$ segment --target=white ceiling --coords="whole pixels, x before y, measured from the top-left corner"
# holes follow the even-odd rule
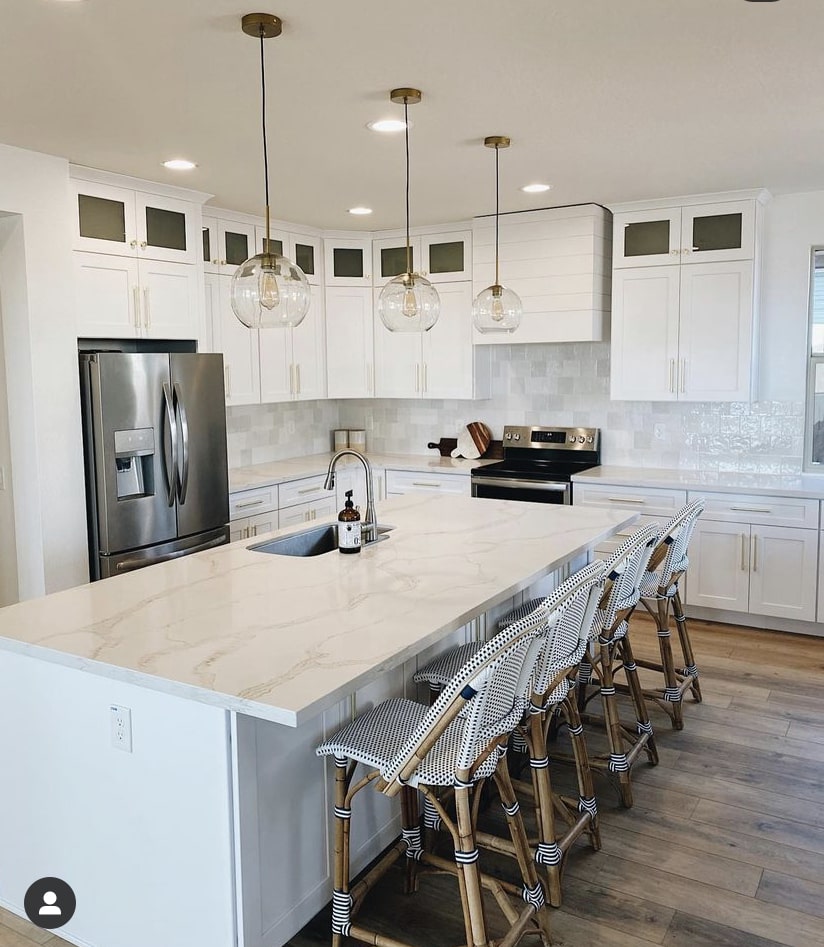
[[[258,6],[230,0],[3,0],[0,39],[0,142],[68,157],[73,162],[214,192],[213,204],[254,213],[263,212],[257,42],[240,32],[240,15],[260,9],[283,17],[284,34],[266,43],[273,215],[279,218],[338,229],[385,229],[403,224],[403,135],[381,136],[366,129],[367,121],[403,114],[388,98],[390,88],[407,84],[423,89],[424,101],[412,109],[412,225],[458,220],[493,211],[494,154],[480,145],[484,135],[509,134],[514,145],[501,155],[501,206],[504,211],[587,201],[606,203],[661,196],[764,186],[775,191],[824,189],[824,65],[820,0],[751,3],[744,0],[387,0],[278,0]],[[174,156],[188,156],[200,164],[193,173],[170,172],[160,162]],[[555,185],[549,194],[527,196],[517,188],[536,179]],[[346,209],[359,203],[375,208],[372,217],[353,218]]]

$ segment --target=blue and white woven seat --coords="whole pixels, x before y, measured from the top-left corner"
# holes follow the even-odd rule
[[[644,690],[645,695],[668,713],[675,729],[683,729],[682,697],[687,691],[691,691],[696,703],[702,699],[698,673],[679,589],[679,582],[689,568],[688,547],[697,521],[704,508],[704,498],[699,498],[683,507],[664,527],[650,561],[650,567],[642,577],[640,591],[642,604],[655,620],[661,658],[659,662],[639,660],[638,665],[662,673],[664,680],[664,687]],[[681,650],[681,664],[677,666],[672,648],[669,621],[670,610],[675,621]]]
[[[545,947],[550,945],[549,923],[544,891],[530,856],[525,830],[506,766],[500,765],[511,732],[524,715],[545,628],[543,615],[534,616],[505,630],[481,648],[458,671],[431,707],[402,699],[387,700],[352,721],[317,748],[318,755],[335,758],[335,873],[332,920],[332,947],[339,947],[347,936],[368,943],[403,944],[400,940],[384,938],[353,921],[374,876],[383,874],[391,862],[406,854],[408,891],[415,889],[417,865],[422,862],[458,875],[467,944],[480,946],[491,942],[487,934],[481,887],[491,887],[498,897],[517,896],[522,906],[519,913],[507,903],[505,914],[511,925],[507,943],[516,944],[525,933],[538,933]],[[350,886],[349,839],[353,797],[369,784],[390,796],[400,794],[403,837],[359,883]],[[511,843],[519,855],[523,887],[489,877],[479,871],[474,822],[474,796],[489,777],[495,780],[510,831]],[[422,850],[418,791],[448,827],[455,844],[454,863]],[[455,815],[448,813],[436,790],[446,785],[453,788]],[[353,784],[354,773],[363,763],[370,771]]]
[[[583,832],[588,832],[594,849],[601,848],[595,799],[585,741],[576,703],[568,698],[574,682],[571,677],[586,652],[596,607],[603,589],[604,566],[594,562],[566,580],[549,596],[524,603],[500,621],[499,628],[505,630],[543,614],[546,627],[526,715],[514,735],[513,745],[526,748],[530,758],[531,784],[514,783],[536,801],[538,838],[534,854],[536,861],[543,866],[547,880],[550,903],[558,907],[561,902],[561,872],[564,855]],[[579,796],[573,799],[553,794],[546,748],[551,709],[559,708],[566,719],[575,755],[578,776]],[[476,643],[452,649],[429,663],[415,675],[415,680],[427,682],[435,693],[447,680],[456,662],[478,651],[483,646]],[[502,840],[478,832],[479,843],[502,851]],[[556,814],[562,815],[566,828],[561,837],[556,834]],[[430,821],[431,813],[424,813],[428,825],[438,825]]]
[[[659,535],[657,524],[650,524],[636,531],[623,542],[605,564],[607,587],[595,617],[592,642],[587,656],[582,659],[578,676],[578,707],[583,712],[594,696],[600,696],[604,716],[600,718],[585,717],[585,722],[604,725],[609,743],[609,754],[591,757],[591,765],[606,772],[616,780],[622,804],[627,807],[632,806],[631,768],[641,751],[645,752],[651,765],[657,764],[658,758],[654,737],[628,633],[630,616],[639,602],[641,580],[645,574]],[[633,729],[622,725],[617,697],[618,688],[614,679],[615,671],[621,669],[625,675],[627,683],[624,689],[630,696],[636,719]],[[598,689],[589,690],[594,676]]]

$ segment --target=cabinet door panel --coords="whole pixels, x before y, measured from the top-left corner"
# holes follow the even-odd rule
[[[374,294],[375,312],[374,329],[375,397],[421,398],[422,361],[422,342],[420,333],[390,332],[383,324],[377,314],[377,307],[379,291]]]
[[[817,531],[781,527],[753,526],[750,562],[750,613],[811,621],[815,621],[815,607],[818,543]]]
[[[436,283],[462,281],[470,281],[472,277],[471,260],[471,232],[454,232],[421,237],[422,266],[424,273],[431,282]]]
[[[326,289],[326,310],[325,315],[328,398],[360,398],[373,396],[374,364],[372,294],[371,289],[354,286],[348,287],[335,285]]]
[[[270,511],[270,512],[259,514],[249,517],[246,521],[249,528],[249,537],[255,538],[279,529],[278,516],[278,511]]]
[[[204,216],[202,220],[201,233],[201,250],[204,273],[209,274],[215,274],[220,272],[220,256],[218,230],[219,224],[217,219]]]
[[[303,321],[291,331],[293,370],[293,385],[295,397],[300,400],[314,400],[326,397],[326,377],[324,331],[323,292],[319,287],[311,286],[311,302],[309,311]]]
[[[225,387],[227,405],[253,404],[260,403],[260,388],[258,330],[251,330],[239,322],[232,309],[230,298],[230,280],[223,277],[209,277],[218,281],[218,294],[219,304],[217,318],[213,318],[213,331],[216,350],[222,352],[224,357]]]
[[[633,267],[671,264],[679,261],[681,244],[681,208],[665,208],[621,213],[614,215],[614,255],[613,262],[615,267]]]
[[[681,312],[680,329],[679,398],[683,400],[704,401],[740,401],[749,400],[752,362],[753,262],[729,262],[690,266],[681,268]]]
[[[439,286],[440,304],[440,316],[434,327],[423,334],[423,374],[421,385],[423,398],[471,399],[473,395],[472,288],[469,282],[457,283],[446,283]]]
[[[151,338],[176,339],[194,339],[198,337],[199,287],[200,283],[197,266],[140,259],[138,263],[143,329],[146,335]]]
[[[381,285],[406,271],[406,243],[404,237],[377,240],[373,241],[373,272],[375,284]],[[419,237],[412,237],[410,243],[413,272],[421,266],[421,242]]]
[[[321,238],[300,234],[293,234],[290,238],[290,245],[289,249],[291,260],[302,269],[309,283],[314,286],[321,285]]]
[[[295,389],[295,375],[292,359],[291,329],[259,329],[260,373],[260,403],[274,403],[292,400]]]
[[[232,277],[239,266],[256,253],[255,236],[255,225],[221,220],[218,224],[218,240],[216,252],[218,256],[221,273]]]
[[[324,280],[327,287],[337,286],[364,287],[371,287],[372,281],[371,273],[372,263],[371,240],[358,240],[325,238],[324,243],[325,265],[325,275]]]
[[[690,546],[689,586],[687,595],[688,603],[692,605],[743,612],[749,611],[749,583],[750,530],[749,526],[706,521],[698,521]]]
[[[138,264],[135,259],[74,251],[73,258],[77,307],[77,332],[79,336],[100,337],[132,338],[139,334],[139,299],[136,295],[138,288]]]
[[[135,216],[135,193],[127,189],[76,180],[73,187],[76,198],[75,211],[74,248],[78,250],[118,255],[137,256],[137,230]]]
[[[143,259],[182,263],[195,263],[202,244],[202,233],[196,226],[195,216],[200,220],[200,209],[189,202],[137,192],[135,196],[136,218],[138,245],[138,256]],[[201,234],[200,245],[197,238]]]
[[[682,263],[695,263],[752,260],[755,252],[755,212],[756,206],[754,200],[687,206],[682,209],[682,225],[681,246],[684,251],[681,258]]]
[[[311,505],[310,503],[301,504],[279,511],[278,518],[279,528],[284,528],[297,525],[301,525],[309,522]]]
[[[678,352],[680,266],[674,265],[614,271],[613,284],[611,398],[618,400],[640,400],[671,401],[677,398],[675,381]]]

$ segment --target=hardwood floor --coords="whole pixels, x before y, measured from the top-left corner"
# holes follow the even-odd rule
[[[564,878],[564,907],[552,913],[553,938],[558,947],[643,947],[654,943],[666,947],[824,947],[824,640],[692,621],[690,627],[701,673],[704,703],[685,703],[685,731],[673,732],[663,712],[651,710],[661,759],[657,768],[640,761],[633,770],[634,808],[620,809],[614,788],[599,776],[597,786],[604,849],[593,854],[582,841],[571,853]],[[369,899],[362,915],[376,928],[424,947],[445,947],[463,942],[463,929],[453,881],[442,875],[425,875],[418,896],[403,897],[396,874],[389,873]],[[0,947],[58,947],[66,942],[0,910]],[[329,943],[328,915],[324,911],[290,942],[290,947],[320,947]],[[633,645],[637,656],[654,657],[655,639],[651,624],[640,617],[633,620]],[[556,784],[567,779],[562,767],[553,768]],[[497,925],[495,907],[490,908],[490,926]],[[493,805],[487,817],[494,821],[498,807]],[[506,861],[495,869],[511,871]],[[597,734],[589,742],[598,750]]]

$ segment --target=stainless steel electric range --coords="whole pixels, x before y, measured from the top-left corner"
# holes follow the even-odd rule
[[[600,464],[600,430],[596,428],[572,428],[531,426],[505,426],[503,437],[504,459],[498,463],[471,469],[472,496],[479,497],[545,503],[572,504],[572,475]]]

